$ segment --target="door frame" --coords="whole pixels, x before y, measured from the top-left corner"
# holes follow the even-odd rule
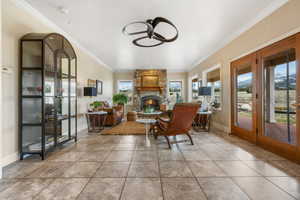
[[[256,143],[256,131],[257,133],[256,112],[257,114],[256,107],[257,100],[256,97],[256,87],[254,87],[254,83],[256,83],[257,58],[256,52],[251,54],[243,57],[231,63],[231,95],[232,99],[231,110],[231,130],[233,134],[237,136],[247,140],[253,143]],[[235,125],[236,119],[236,97],[237,99],[236,90],[236,82],[237,84],[236,75],[236,69],[240,66],[248,63],[251,65],[253,77],[252,75],[252,126],[252,130],[250,131],[242,128]]]
[[[269,55],[273,55],[280,52],[293,48],[296,50],[296,67],[297,73],[296,88],[296,98],[298,98],[296,103],[300,104],[300,33],[296,34],[274,43],[255,52],[231,62],[231,96],[233,97],[231,101],[231,126],[232,134],[247,140],[261,147],[286,158],[300,163],[300,106],[297,107],[296,120],[296,137],[297,137],[295,146],[285,143],[279,141],[263,135],[264,120],[263,113],[264,115],[263,106],[263,99],[264,91],[262,85],[264,80],[263,77],[263,57],[267,57]],[[240,65],[247,62],[252,63],[253,77],[253,89],[254,87],[253,96],[253,116],[253,131],[248,131],[241,128],[235,126],[235,101],[236,93],[235,86],[236,82],[235,69]],[[257,133],[253,133],[254,130]]]
[[[299,96],[299,76],[300,70],[299,72],[300,51],[299,44],[300,34],[296,34],[273,44],[260,50],[258,53],[258,58],[259,62],[257,72],[258,70],[258,77],[256,84],[258,95],[257,113],[258,115],[258,127],[257,144],[262,147],[287,158],[295,161],[300,162],[299,154],[299,125],[300,127],[299,118],[299,108],[297,112],[296,127],[298,130],[296,130],[296,137],[297,137],[295,146],[273,139],[264,135],[264,116],[263,118],[264,113],[263,109],[264,103],[264,90],[263,86],[264,78],[263,80],[264,71],[263,58],[266,57],[294,48],[296,51],[296,60],[297,78],[298,76],[297,83],[297,87],[296,96]]]

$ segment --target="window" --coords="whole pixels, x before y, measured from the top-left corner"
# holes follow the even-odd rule
[[[118,84],[118,92],[121,93],[129,93],[133,91],[133,81],[129,80],[127,81],[119,81]]]
[[[123,81],[118,81],[118,92],[121,93],[126,94],[128,97],[128,102],[131,103],[132,103],[133,95],[133,81],[131,80],[121,80]]]
[[[198,99],[198,92],[199,84],[198,79],[193,79],[192,82],[192,99]]]
[[[211,87],[211,97],[208,98],[209,103],[214,109],[219,110],[221,109],[222,99],[222,88],[221,81],[220,66],[218,65],[204,72],[203,73],[203,80],[206,80],[206,85],[207,87]]]
[[[175,98],[175,100],[173,100],[177,103],[182,102],[182,81],[169,81],[169,96],[173,98]]]

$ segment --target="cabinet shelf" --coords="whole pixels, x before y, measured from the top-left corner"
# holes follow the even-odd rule
[[[54,33],[48,34],[40,34],[30,33],[21,38],[20,43],[21,52],[20,57],[21,70],[20,85],[20,123],[19,127],[20,139],[20,151],[21,159],[28,154],[40,154],[43,160],[48,152],[54,149],[59,145],[72,140],[77,141],[77,108],[77,101],[74,100],[74,93],[72,89],[76,88],[77,82],[76,83],[77,60],[76,55],[71,45],[62,35]]]

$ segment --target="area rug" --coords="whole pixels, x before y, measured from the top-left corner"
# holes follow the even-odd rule
[[[145,133],[145,129],[144,124],[139,123],[134,121],[125,121],[118,125],[109,129],[106,129],[101,132],[101,134],[108,135],[144,135]]]

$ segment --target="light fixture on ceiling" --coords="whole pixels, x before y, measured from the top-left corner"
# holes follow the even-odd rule
[[[132,41],[133,44],[140,47],[153,47],[161,45],[165,43],[171,42],[175,41],[178,37],[178,30],[177,28],[172,22],[165,18],[161,17],[157,17],[152,20],[153,19],[149,19],[145,21],[138,21],[130,23],[124,26],[123,30],[122,31],[125,35],[129,35],[129,36],[133,35],[137,35],[144,34],[144,36],[137,38]],[[159,23],[165,23],[169,25],[175,29],[176,33],[172,38],[166,38],[160,34],[156,32],[155,33],[155,29]],[[148,28],[145,30],[143,30],[135,32],[128,32],[127,30],[129,26],[140,25],[142,25],[141,24],[146,26]],[[155,44],[147,44],[139,43],[143,40],[155,40]]]

